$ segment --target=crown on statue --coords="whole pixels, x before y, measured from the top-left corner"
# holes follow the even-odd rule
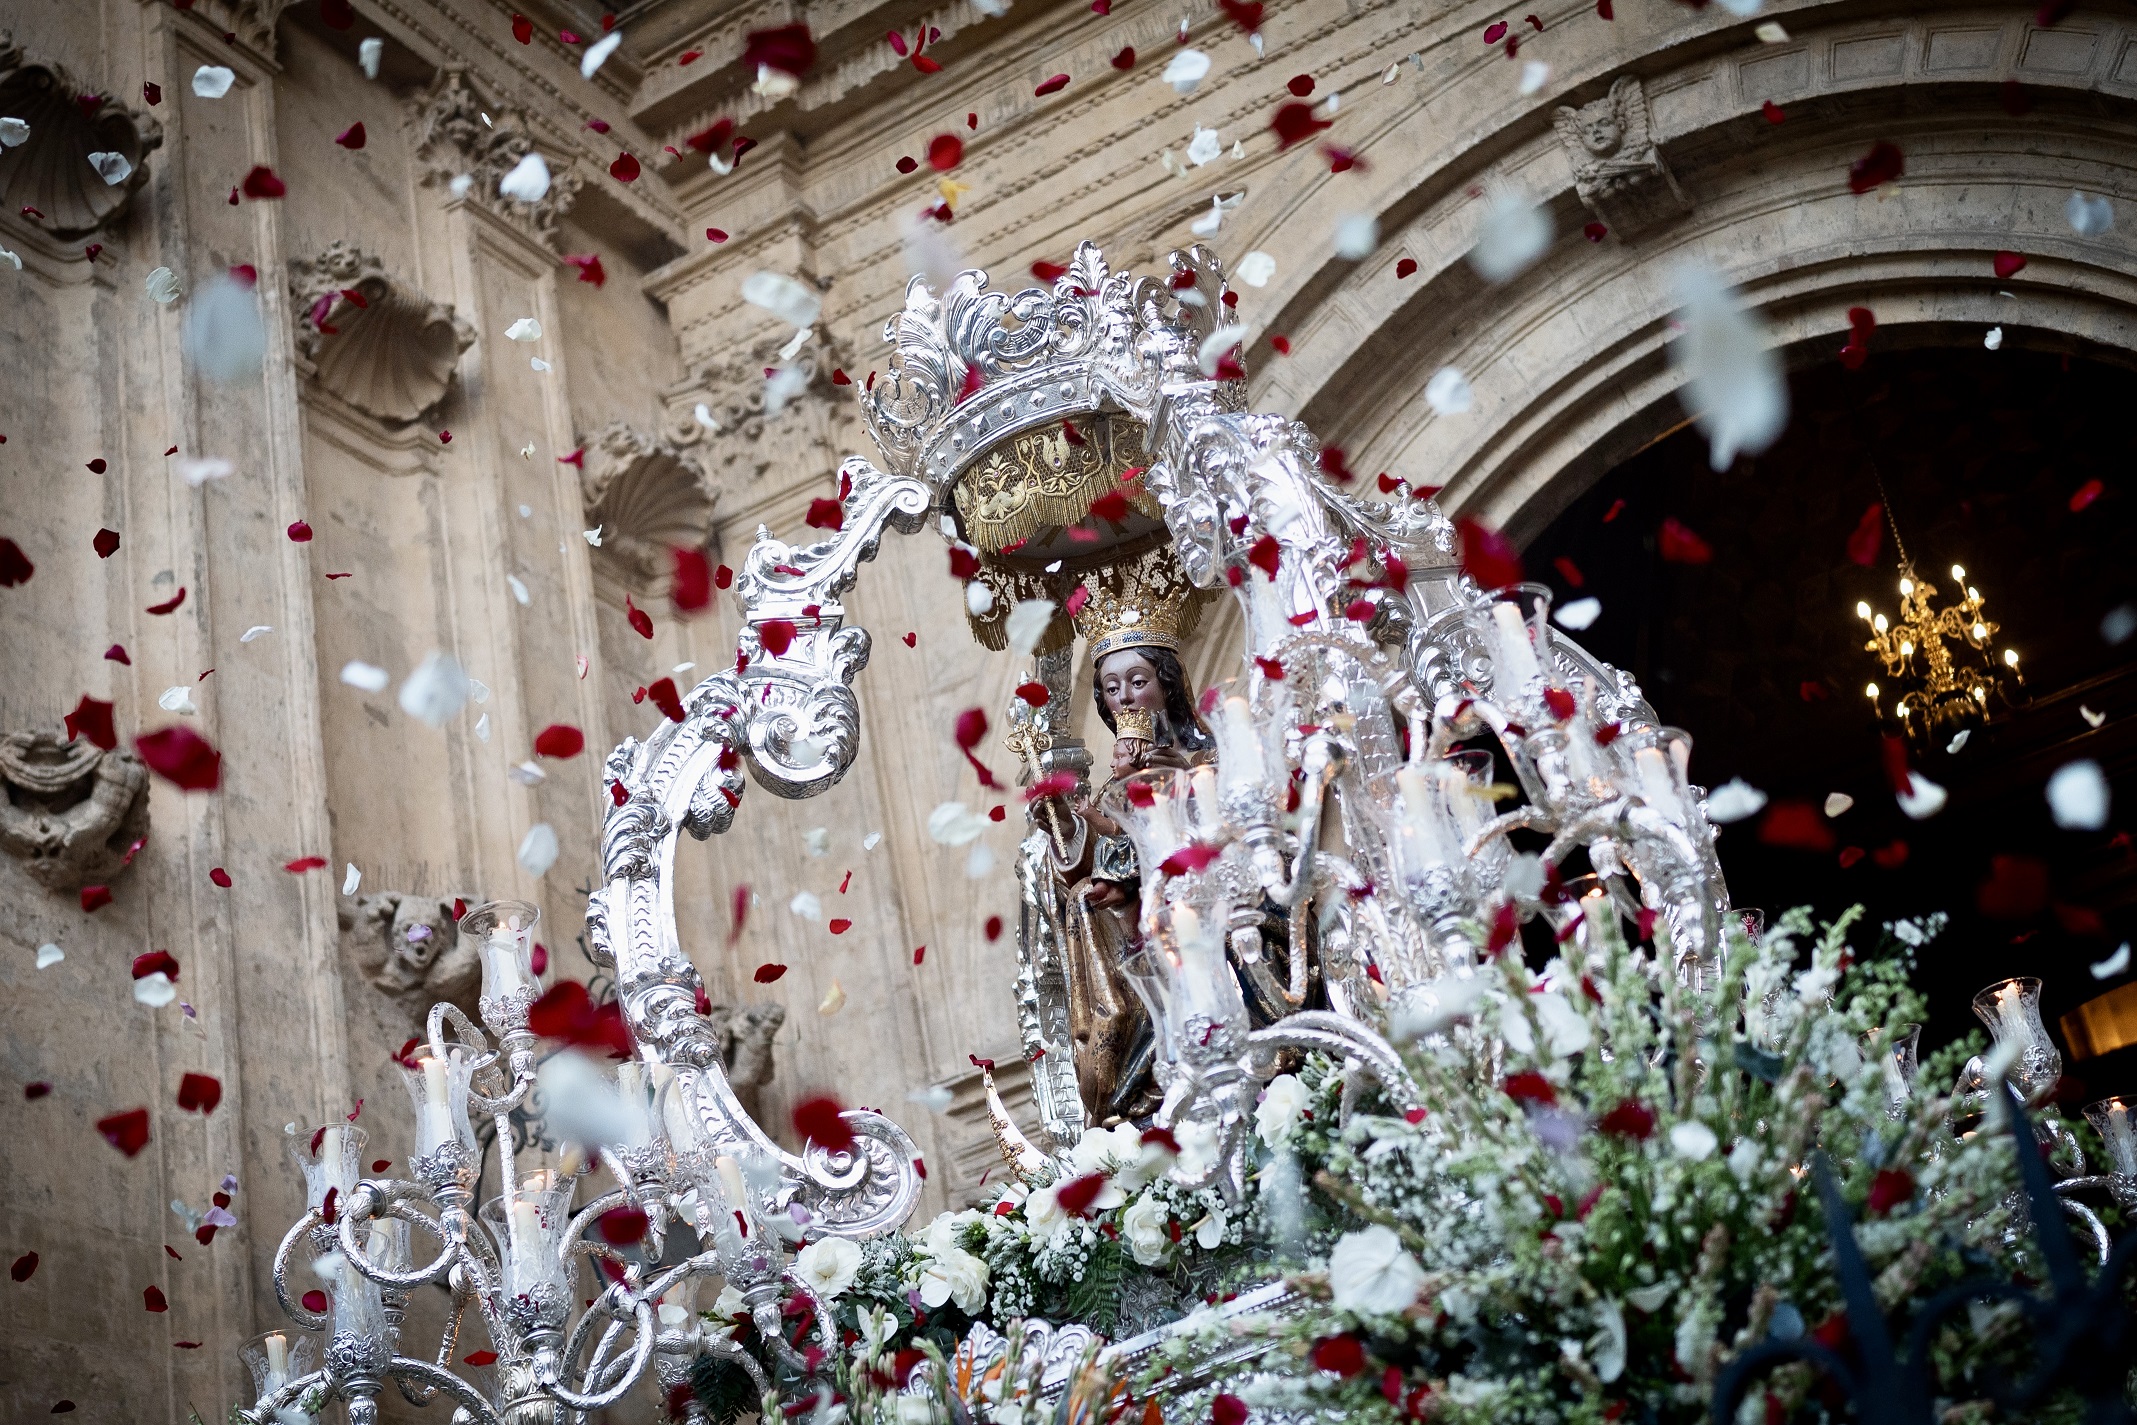
[[[904,308],[884,326],[894,352],[887,373],[860,396],[864,421],[890,472],[924,479],[944,498],[967,470],[1001,444],[1024,434],[1119,411],[1149,421],[1168,382],[1205,379],[1195,367],[1197,345],[1216,325],[1225,286],[1218,259],[1201,247],[1171,255],[1178,286],[1109,269],[1097,245],[1085,241],[1049,289],[1030,287],[1012,295],[989,291],[986,272],[961,271],[939,296],[920,275],[908,284]]]
[[[1086,639],[1093,664],[1118,651],[1158,647],[1177,654],[1184,638],[1193,632],[1209,595],[1195,588],[1166,546],[1158,546],[1137,557],[1093,573],[1084,584],[1089,596],[1073,616],[1077,631]]]

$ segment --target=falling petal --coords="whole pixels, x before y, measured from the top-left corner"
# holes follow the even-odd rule
[[[1673,367],[1684,382],[1683,402],[1710,443],[1710,465],[1717,471],[1729,468],[1739,452],[1757,454],[1771,445],[1787,424],[1788,394],[1780,363],[1768,343],[1764,323],[1738,305],[1735,294],[1710,269],[1689,263],[1678,270],[1675,283],[1682,333],[1670,348]]]

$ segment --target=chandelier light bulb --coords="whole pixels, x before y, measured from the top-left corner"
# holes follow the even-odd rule
[[[1866,601],[1859,601],[1856,607],[1857,615],[1867,621],[1871,619],[1873,615],[1872,609]]]
[[[1987,629],[1982,623],[1976,622],[1971,629],[1972,637],[1977,640],[1984,640],[1987,636]]]
[[[1911,655],[1914,651],[1914,643],[1910,640],[1902,640],[1900,647],[1900,651],[1903,657]]]
[[[2019,657],[2014,649],[2004,649],[2003,654],[2003,660],[2006,665],[2015,669],[2019,661]]]
[[[1899,582],[1899,591],[1903,597],[1911,596],[1914,590],[1914,585],[1911,579],[1903,577]]]
[[[1977,604],[1982,600],[1978,590],[1970,586],[1967,589],[1967,596],[1970,601]]]
[[[1874,702],[1879,698],[1879,687],[1875,682],[1871,682],[1866,685],[1865,693],[1867,697]]]
[[[1873,627],[1877,633],[1887,632],[1888,622],[1885,616],[1880,613],[1873,618]]]
[[[1954,564],[1951,568],[1951,573],[1954,580],[1963,582],[1966,576],[1964,569],[1960,565]]]

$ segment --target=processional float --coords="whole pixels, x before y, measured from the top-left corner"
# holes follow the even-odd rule
[[[591,955],[612,973],[637,1058],[618,1075],[629,1140],[599,1150],[618,1187],[574,1212],[570,1175],[520,1171],[501,1150],[502,1197],[476,1220],[481,1158],[469,1112],[506,1122],[534,1087],[532,908],[498,902],[461,922],[484,954],[483,1027],[441,1004],[408,1071],[422,1137],[406,1179],[361,1179],[354,1129],[298,1144],[312,1206],[277,1254],[276,1292],[299,1326],[327,1334],[317,1368],[275,1332],[247,1347],[263,1389],[248,1421],[341,1400],[366,1425],[388,1380],[417,1403],[447,1396],[466,1420],[547,1425],[614,1404],[650,1369],[672,1388],[700,1354],[726,1355],[765,1384],[757,1363],[676,1302],[715,1275],[739,1291],[775,1353],[804,1361],[778,1331],[781,1298],[809,1290],[791,1271],[792,1248],[823,1236],[870,1238],[905,1222],[922,1188],[914,1142],[883,1114],[848,1110],[851,1146],[787,1152],[753,1121],[731,1089],[675,919],[673,865],[682,832],[702,840],[732,827],[748,777],[784,799],[827,792],[854,763],[861,725],[854,685],[871,647],[840,601],[885,535],[935,524],[970,561],[968,607],[981,642],[1007,648],[1020,608],[1044,698],[1013,705],[1007,740],[1036,796],[1017,864],[1023,899],[1014,990],[1041,1131],[1028,1138],[987,1091],[1011,1166],[1038,1174],[1092,1125],[1125,1113],[1171,1131],[1183,1146],[1174,1174],[1236,1193],[1256,1094],[1289,1054],[1320,1051],[1402,1103],[1418,1094],[1389,1038],[1447,1024],[1467,1001],[1479,951],[1536,918],[1577,951],[1593,901],[1665,922],[1679,975],[1698,976],[1718,955],[1730,906],[1685,734],[1659,725],[1628,676],[1592,658],[1551,626],[1543,587],[1479,588],[1459,571],[1455,528],[1434,503],[1402,487],[1371,503],[1339,489],[1302,424],[1246,409],[1232,293],[1217,258],[1200,247],[1171,255],[1168,279],[1113,272],[1089,243],[1050,287],[1000,294],[969,270],[938,294],[918,278],[884,331],[895,352],[861,405],[882,462],[843,462],[844,525],[824,541],[793,547],[760,530],[734,585],[745,618],[736,665],[693,688],[679,720],[616,747],[605,767],[620,800],[607,815],[587,918]],[[1142,666],[1144,690],[1100,701],[1123,746],[1099,788],[1073,703],[1077,634],[1113,668]],[[1234,676],[1197,696],[1183,686],[1177,645],[1203,604],[1232,598],[1245,629]],[[434,1281],[451,1288],[451,1321],[433,1357],[399,1354],[400,1320],[411,1289]],[[451,1368],[463,1314],[473,1307],[497,1349],[494,1384],[480,1389]],[[653,1259],[613,1251],[592,1227],[618,1208],[644,1213]],[[290,1270],[306,1258],[339,1272],[330,1303],[302,1298]],[[572,1320],[582,1255],[600,1259],[599,1295]],[[683,1222],[704,1250],[664,1268],[659,1247]]]

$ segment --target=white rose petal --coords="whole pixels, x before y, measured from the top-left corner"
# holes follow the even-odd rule
[[[537,1072],[537,1086],[542,1098],[545,1130],[557,1140],[590,1148],[627,1141],[630,1131],[615,1080],[595,1059],[577,1049],[566,1048],[544,1058]]]
[[[2070,226],[2079,235],[2095,235],[2109,230],[2113,226],[2114,212],[2111,200],[2105,196],[2073,191],[2064,211]]]
[[[220,66],[203,65],[197,68],[192,80],[192,88],[196,96],[209,99],[218,99],[225,96],[233,85],[236,77],[232,69]]]
[[[259,376],[266,347],[266,334],[256,291],[224,272],[210,278],[187,305],[182,334],[183,351],[200,373],[218,384],[236,384]]]
[[[883,840],[883,832],[875,831],[869,833],[863,840],[862,845],[864,852],[872,852]]]
[[[582,78],[590,79],[622,43],[622,30],[618,29],[612,31],[588,48],[582,57],[580,66]]]
[[[945,1085],[932,1085],[909,1091],[907,1101],[921,1105],[935,1113],[946,1113],[954,1101],[954,1093]]]
[[[1703,1123],[1692,1119],[1674,1125],[1670,1131],[1670,1139],[1673,1149],[1681,1156],[1694,1161],[1701,1161],[1712,1155],[1718,1147],[1718,1139],[1713,1130]]]
[[[339,676],[343,683],[369,693],[376,693],[384,690],[390,682],[390,675],[386,669],[358,660],[351,660],[344,665]]]
[[[1425,1282],[1425,1273],[1415,1257],[1404,1249],[1396,1232],[1376,1223],[1360,1231],[1344,1234],[1330,1254],[1327,1276],[1335,1307],[1341,1310],[1370,1315],[1395,1315],[1415,1303]]]
[[[795,894],[789,903],[789,911],[798,917],[811,921],[820,921],[823,917],[822,904],[820,899],[814,892],[802,891]]]
[[[508,778],[516,784],[528,786],[536,785],[546,780],[546,772],[531,760],[508,769]]]
[[[741,294],[745,301],[766,311],[786,324],[797,328],[812,327],[823,309],[820,295],[804,284],[784,275],[760,270],[746,278],[741,285]]]
[[[1192,92],[1211,69],[1211,60],[1207,54],[1193,49],[1184,49],[1175,53],[1160,77],[1182,95]]]
[[[87,160],[108,186],[115,186],[126,181],[133,172],[133,163],[122,154],[114,151],[96,151],[87,155]]]
[[[433,727],[441,727],[465,706],[470,692],[469,681],[458,663],[450,654],[434,651],[403,683],[399,696],[399,704],[403,711]]]
[[[235,467],[231,461],[218,457],[205,457],[199,458],[181,457],[174,462],[173,470],[190,487],[197,488],[211,480],[225,478],[234,473]]]
[[[1591,596],[1578,599],[1554,610],[1553,620],[1562,626],[1574,631],[1584,631],[1594,623],[1602,611],[1602,606],[1597,598]]]
[[[2089,967],[2092,976],[2097,980],[2104,980],[2121,974],[2128,968],[2131,960],[2131,944],[2125,940],[2114,953],[2102,961],[2091,963]],[[45,964],[40,951],[40,969]]]
[[[543,876],[554,864],[560,851],[557,835],[550,825],[545,822],[533,825],[524,836],[517,852],[517,862],[531,877]]]
[[[1360,260],[1370,255],[1379,243],[1379,230],[1377,220],[1372,214],[1359,213],[1346,215],[1339,219],[1333,234],[1332,245],[1337,255],[1350,260]]]
[[[1276,267],[1275,258],[1266,252],[1257,250],[1248,253],[1241,259],[1235,270],[1239,280],[1248,286],[1256,288],[1263,288],[1274,274]]]
[[[983,842],[978,842],[972,846],[967,858],[964,874],[968,880],[982,880],[995,869],[996,859],[991,848]]]
[[[925,276],[933,289],[938,292],[945,290],[965,264],[964,256],[942,223],[924,213],[916,213],[908,216],[901,228],[901,250],[909,275]]]
[[[168,305],[181,295],[181,284],[173,271],[167,267],[157,267],[148,274],[144,283],[146,294],[159,305]]]
[[[272,626],[266,625],[257,625],[248,628],[240,637],[240,644],[247,644],[273,631]]]
[[[530,604],[530,593],[525,583],[515,575],[507,574],[506,581],[515,600],[523,607]]]
[[[180,715],[192,715],[198,712],[189,688],[183,685],[177,685],[167,689],[158,699],[158,704],[163,710]]]
[[[475,734],[479,741],[486,744],[490,741],[490,725],[488,713],[483,713],[478,719],[474,729]]]
[[[1552,991],[1531,997],[1547,1036],[1549,1049],[1554,1057],[1566,1057],[1583,1052],[1592,1041],[1593,1035],[1587,1020],[1565,995]]]
[[[1947,754],[1956,755],[1966,746],[1972,730],[1963,728],[1947,743]]]
[[[1186,158],[1196,166],[1203,166],[1221,156],[1223,146],[1219,132],[1197,125],[1186,149]]]
[[[1009,646],[1021,659],[1033,656],[1037,643],[1051,624],[1057,605],[1050,599],[1028,599],[1017,602],[1005,617],[1005,630]]]
[[[138,1002],[152,1008],[161,1008],[172,1002],[176,996],[175,986],[166,973],[157,971],[134,981],[133,996]]]
[[[1463,978],[1445,978],[1428,982],[1407,991],[1390,1011],[1390,1031],[1397,1040],[1406,1041],[1441,1031],[1464,1017],[1490,987],[1490,982],[1481,975]]]
[[[1983,344],[1986,349],[1992,351],[2000,349],[2004,335],[2003,330],[2000,325],[1990,329],[1984,336]]]
[[[938,805],[929,815],[927,826],[930,838],[939,844],[953,847],[967,845],[985,833],[989,823],[984,815],[971,811],[962,801],[947,801]]]
[[[965,590],[965,599],[969,611],[976,617],[983,617],[991,611],[995,603],[995,597],[991,589],[984,583],[976,579],[967,584]]]
[[[1506,188],[1493,197],[1479,225],[1477,238],[1467,258],[1472,268],[1488,281],[1501,284],[1527,269],[1550,247],[1554,228],[1549,215],[1522,192]]]
[[[1241,341],[1247,333],[1247,329],[1241,325],[1218,325],[1200,342],[1197,352],[1197,364],[1203,375],[1214,377],[1220,360],[1224,354]]]
[[[1909,791],[1897,795],[1898,805],[1909,818],[1916,820],[1925,820],[1941,811],[1949,797],[1945,789],[1917,773],[1909,772]]]
[[[20,255],[0,245],[0,262],[5,262],[18,272],[22,270],[23,266]]]
[[[30,125],[19,117],[0,117],[0,149],[18,147],[27,141],[32,131]]]
[[[1767,795],[1739,778],[1732,778],[1729,782],[1711,792],[1707,799],[1708,817],[1721,825],[1743,820],[1758,813],[1767,803]]]
[[[342,895],[347,896],[354,895],[361,882],[361,873],[358,867],[353,863],[347,863],[342,888]]]
[[[548,193],[551,183],[551,174],[546,162],[538,152],[530,151],[499,181],[499,192],[501,196],[525,203],[538,202]]]
[[[814,858],[821,858],[828,853],[830,842],[830,830],[826,827],[815,827],[804,830],[803,837],[804,847],[808,855]]]
[[[1467,413],[1471,408],[1473,401],[1473,388],[1466,376],[1457,368],[1448,365],[1436,372],[1427,383],[1424,393],[1427,404],[1436,414],[1444,416]]]
[[[1766,21],[1758,25],[1754,31],[1755,35],[1762,43],[1771,44],[1786,43],[1790,38],[1789,33],[1779,21]]]
[[[1519,93],[1525,96],[1537,93],[1547,84],[1551,73],[1550,64],[1537,60],[1524,60],[1519,85]]]
[[[810,374],[807,368],[795,365],[784,365],[774,368],[771,376],[766,378],[764,390],[764,406],[767,417],[776,418],[792,400],[801,395],[807,388]]]
[[[463,173],[457,175],[450,180],[447,186],[451,196],[456,199],[463,199],[473,186],[474,179],[472,174]]]
[[[1764,0],[1720,0],[1721,7],[1738,18],[1747,18],[1759,12],[1763,7]]]
[[[2109,784],[2098,764],[2088,759],[2068,763],[2056,771],[2047,782],[2046,795],[2056,825],[2064,829],[2097,830],[2107,823],[2111,799]]]
[[[505,331],[506,338],[515,341],[531,341],[541,338],[542,329],[538,321],[531,317],[521,317],[513,322]]]
[[[1670,345],[1672,367],[1684,382],[1681,396],[1685,407],[1709,442],[1711,468],[1727,470],[1739,452],[1757,454],[1771,445],[1785,427],[1790,403],[1779,360],[1771,348],[1764,322],[1739,307],[1735,293],[1706,267],[1688,264],[1679,269],[1674,283],[1683,333]]]
[[[39,946],[36,957],[36,968],[42,970],[65,959],[65,954],[61,947],[55,943],[48,942]]]
[[[1829,818],[1836,818],[1846,813],[1854,804],[1854,799],[1846,793],[1835,792],[1828,795],[1823,806],[1824,814]]]
[[[368,79],[377,80],[383,51],[383,39],[376,37],[368,37],[359,43],[359,61],[361,69]]]

